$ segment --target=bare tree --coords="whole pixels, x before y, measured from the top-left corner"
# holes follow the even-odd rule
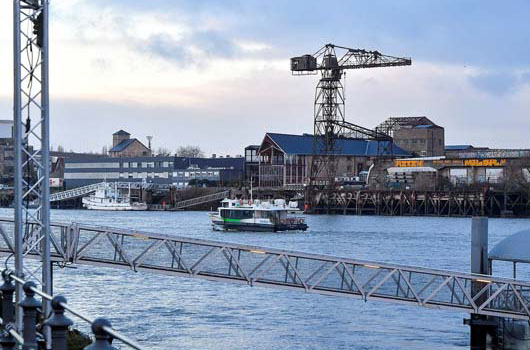
[[[64,147],[60,145],[58,145],[57,148],[57,152],[64,152]]]
[[[107,146],[103,146],[101,152],[101,154],[106,155],[107,155],[108,151],[108,150]]]
[[[168,149],[163,147],[159,147],[156,152],[156,156],[171,156],[171,151]]]
[[[526,157],[511,161],[504,169],[504,173],[503,175],[504,181],[504,185],[507,190],[519,190],[530,191],[530,183],[529,179],[530,173],[530,157]]]
[[[204,157],[204,153],[199,146],[193,146],[190,145],[186,146],[181,146],[177,149],[176,154],[177,156],[182,157],[198,158],[202,158]]]

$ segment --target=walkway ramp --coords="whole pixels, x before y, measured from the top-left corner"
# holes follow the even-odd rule
[[[107,184],[104,182],[98,183],[77,188],[60,192],[50,194],[50,202],[52,202],[71,199],[85,196],[90,193],[94,192],[100,188],[104,187]]]
[[[177,202],[173,209],[183,209],[203,204],[222,200],[229,197],[231,191],[227,190],[225,191],[219,192],[211,194],[190,199]]]
[[[73,223],[52,223],[51,228],[51,244],[52,260],[63,266],[70,264],[79,264],[127,269],[137,272],[153,272],[171,276],[194,278],[235,283],[245,285],[294,290],[310,293],[355,298],[366,301],[377,300],[423,307],[526,320],[530,321],[530,282],[490,276],[376,262],[340,257],[284,250],[145,232],[129,229],[91,226]],[[13,254],[13,219],[0,219],[0,252],[3,256]],[[28,257],[40,258],[38,244],[25,248]]]

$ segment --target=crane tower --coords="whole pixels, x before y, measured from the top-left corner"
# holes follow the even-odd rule
[[[368,129],[345,121],[345,99],[342,81],[346,70],[353,69],[404,66],[411,65],[411,59],[384,55],[376,51],[369,51],[361,49],[353,49],[331,44],[327,44],[314,54],[291,58],[291,70],[293,75],[309,75],[321,73],[321,77],[316,88],[314,107],[314,137],[309,178],[306,194],[306,204],[313,205],[315,190],[324,190],[330,194],[334,189],[338,158],[341,153],[341,138],[376,140],[383,147],[390,147],[390,150],[384,149],[377,154],[387,154],[392,152],[392,137],[383,133]]]

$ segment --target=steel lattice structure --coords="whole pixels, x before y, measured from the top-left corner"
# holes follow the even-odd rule
[[[530,282],[526,282],[484,275],[470,274],[368,261],[244,245],[141,232],[136,230],[58,223],[52,225],[52,259],[61,265],[80,264],[127,269],[134,271],[152,272],[176,276],[228,282],[247,285],[296,290],[304,292],[355,298],[365,300],[377,300],[484,315],[530,320]],[[7,255],[13,251],[13,225],[11,219],[0,219],[0,252]]]
[[[48,78],[48,0],[13,0],[14,78],[14,119],[15,159],[15,227],[14,244],[15,268],[17,276],[38,280],[44,292],[51,294],[51,274],[49,232],[50,228],[49,217],[49,101]],[[29,269],[23,261],[30,256],[38,255],[42,263],[35,269]],[[43,300],[45,315],[50,311],[49,301]],[[21,286],[17,287],[17,302],[23,297]],[[17,312],[17,324],[20,328],[22,322],[20,312]],[[40,270],[41,276],[37,276]]]
[[[353,69],[404,66],[411,65],[411,59],[388,56],[375,51],[348,48],[328,43],[314,54],[291,58],[291,70],[294,75],[316,74],[320,71],[322,76],[318,83],[316,90],[314,108],[314,136],[312,160],[310,167],[309,185],[307,187],[306,204],[314,204],[314,192],[316,188],[324,189],[329,198],[335,188],[335,178],[338,162],[337,155],[341,154],[339,138],[349,138],[375,140],[384,142],[380,148],[378,144],[378,151],[385,154],[393,149],[387,145],[392,143],[392,138],[384,133],[373,131],[345,121],[345,99],[342,79],[347,69]],[[340,58],[337,57],[336,48],[344,52]]]

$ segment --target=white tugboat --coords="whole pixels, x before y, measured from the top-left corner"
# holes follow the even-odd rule
[[[81,199],[84,207],[90,210],[126,211],[136,210],[140,211],[148,209],[146,203],[136,202],[130,202],[130,184],[129,187],[129,192],[127,196],[120,195],[116,183],[113,188],[111,185],[106,183],[104,186],[96,190],[95,194]]]
[[[284,200],[276,200],[272,203],[268,202],[235,200],[228,199],[224,199],[219,207],[217,212],[210,213],[211,222],[213,230],[234,231],[281,231],[294,230],[305,231],[308,227],[303,217],[299,215],[292,215],[293,210],[292,206],[286,205]]]

